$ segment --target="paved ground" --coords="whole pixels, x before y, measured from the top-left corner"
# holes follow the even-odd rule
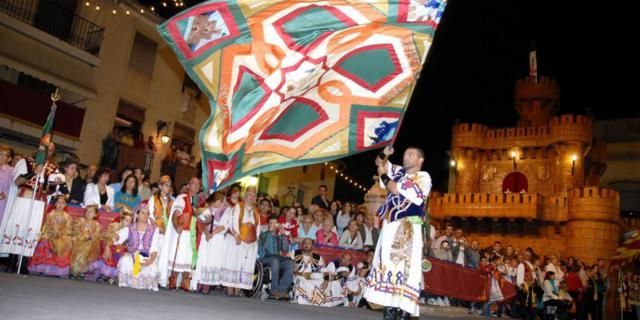
[[[137,290],[83,281],[48,278],[0,273],[0,318],[9,320],[18,319],[28,320],[33,319],[89,319],[93,320],[110,319],[151,319],[155,320],[170,319],[201,319],[203,315],[208,315],[203,319],[212,319],[267,320],[272,319],[283,320],[294,319],[298,320],[381,319],[382,313],[363,309],[353,309],[341,307],[331,308],[323,308],[304,306],[282,302],[243,298],[231,298],[220,295],[185,294],[163,290],[156,292]],[[423,307],[421,319],[472,319],[460,308]]]

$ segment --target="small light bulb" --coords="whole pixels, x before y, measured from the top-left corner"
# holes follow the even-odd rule
[[[116,9],[113,9],[112,12],[113,15],[116,15],[117,13]]]
[[[98,11],[101,9],[100,5],[96,5],[95,10]]]
[[[126,15],[130,15],[130,11],[128,10],[126,10],[125,13]]]
[[[91,4],[89,1],[86,1],[85,4],[85,6],[89,7]]]

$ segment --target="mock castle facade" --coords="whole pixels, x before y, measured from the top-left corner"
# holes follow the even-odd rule
[[[493,129],[481,124],[471,123],[455,124],[452,129],[452,175],[456,192],[442,194],[432,193],[429,208],[429,217],[437,222],[450,222],[464,230],[468,238],[478,239],[483,247],[497,241],[522,249],[531,247],[539,254],[560,254],[564,256],[574,256],[592,264],[599,258],[609,258],[618,246],[620,234],[620,195],[615,190],[599,187],[600,178],[606,169],[606,145],[593,140],[591,118],[583,115],[557,115],[560,99],[560,90],[557,82],[549,77],[528,76],[515,82],[515,106],[520,116],[517,127]]]

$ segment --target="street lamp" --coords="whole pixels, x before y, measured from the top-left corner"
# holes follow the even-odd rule
[[[166,144],[170,141],[170,137],[167,134],[168,126],[168,122],[162,121],[160,120],[156,122],[157,128],[157,133],[156,137],[160,140],[162,144]],[[164,128],[165,132],[161,135],[161,133]]]
[[[575,172],[576,160],[577,162],[578,156],[574,154],[572,157],[572,168],[571,175],[574,176]]]
[[[452,167],[452,168],[456,166],[456,164],[455,160],[451,160],[450,163],[450,167]]]
[[[516,158],[517,154],[515,151],[512,151],[511,154],[510,153],[513,163],[513,170],[515,171],[517,168]]]

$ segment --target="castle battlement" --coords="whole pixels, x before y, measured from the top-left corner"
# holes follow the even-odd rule
[[[616,223],[619,219],[619,204],[620,196],[618,192],[612,189],[596,187],[586,187],[582,188],[574,188],[568,191],[569,204],[568,217],[568,221],[600,221]]]
[[[434,197],[430,204],[429,212],[435,218],[443,218],[449,216],[485,218],[521,218],[529,220],[535,220],[541,218],[543,198],[540,194],[513,194],[471,193],[447,193],[440,196]]]
[[[537,83],[533,77],[528,76],[515,81],[515,97],[516,103],[525,102],[525,101],[546,99],[557,103],[560,98],[560,89],[556,80],[552,78],[544,76],[539,76]]]

